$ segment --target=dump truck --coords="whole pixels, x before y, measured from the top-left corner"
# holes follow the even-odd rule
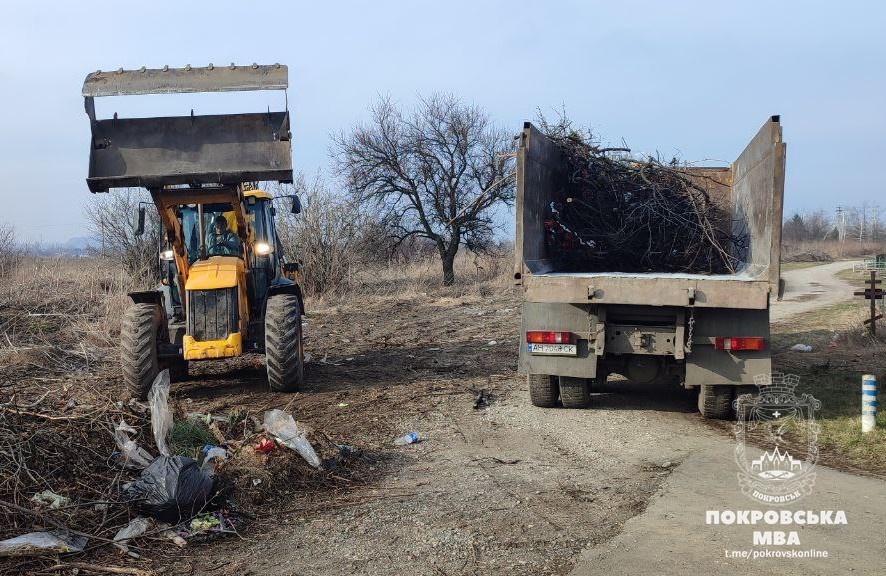
[[[116,188],[140,187],[147,190],[162,227],[164,244],[158,247],[162,278],[158,289],[129,293],[131,302],[122,318],[120,342],[123,379],[131,394],[144,400],[158,371],[168,368],[174,381],[187,375],[189,362],[237,357],[247,352],[265,354],[269,388],[278,391],[298,391],[305,373],[302,334],[303,296],[298,280],[298,263],[285,257],[274,223],[278,201],[286,202],[291,213],[300,213],[301,205],[297,195],[275,197],[254,185],[258,182],[292,183],[291,138],[288,104],[281,111],[214,115],[189,114],[170,117],[100,118],[96,117],[95,97],[268,90],[287,91],[288,68],[281,64],[232,66],[98,71],[87,75],[82,90],[91,131],[87,186],[92,193],[103,193]],[[144,232],[145,205],[139,205],[135,235]]]
[[[779,116],[770,117],[733,163],[726,167],[687,167],[682,174],[706,190],[712,200],[732,217],[731,225],[748,238],[735,274],[629,273],[612,270],[562,271],[545,242],[545,218],[552,201],[569,186],[564,158],[554,141],[528,121],[518,136],[516,208],[515,279],[523,297],[518,372],[526,375],[532,403],[536,406],[578,408],[591,404],[593,385],[605,382],[612,373],[639,383],[678,382],[684,387],[698,389],[698,409],[705,418],[729,419],[736,394],[754,386],[756,377],[771,374],[769,306],[780,294],[780,252],[785,160],[785,150]]]

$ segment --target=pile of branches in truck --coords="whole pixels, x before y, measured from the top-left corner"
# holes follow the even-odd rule
[[[748,235],[733,233],[731,215],[713,202],[705,189],[694,182],[676,160],[666,164],[653,157],[635,158],[627,148],[603,148],[596,144],[591,134],[574,131],[565,119],[556,124],[542,123],[543,130],[559,147],[566,160],[565,184],[548,207],[544,222],[547,252],[561,272],[673,272],[711,274],[734,274],[741,263],[735,255],[745,253]]]

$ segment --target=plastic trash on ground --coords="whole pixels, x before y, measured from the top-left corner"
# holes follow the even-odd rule
[[[125,552],[129,551],[126,542],[131,539],[145,534],[151,526],[151,520],[143,517],[137,517],[130,521],[128,525],[119,530],[113,539],[116,543],[115,546]]]
[[[168,402],[170,383],[170,377],[168,369],[159,373],[152,384],[148,398],[151,416],[152,429],[159,452],[163,456],[171,456],[167,441],[173,426],[173,414],[169,407]]]
[[[201,469],[195,460],[182,456],[160,456],[145,469],[139,478],[126,488],[125,493],[132,506],[138,513],[172,523],[177,523],[184,519],[189,518],[203,507],[210,498],[214,490],[215,481],[211,476]]]
[[[402,446],[406,445],[420,442],[422,439],[419,433],[415,432],[409,432],[409,433],[401,437],[394,440],[394,445]]]
[[[812,352],[814,348],[810,345],[799,343],[791,347],[791,351],[802,352]]]
[[[264,414],[264,426],[266,431],[277,439],[279,443],[297,452],[313,467],[320,468],[322,464],[320,458],[303,433],[299,431],[292,416],[279,409],[273,409]]]
[[[146,450],[136,444],[136,442],[129,437],[129,433],[135,433],[135,429],[131,426],[121,419],[120,423],[115,426],[114,433],[115,441],[124,458],[124,466],[131,469],[141,470],[148,466],[154,457]]]
[[[70,504],[70,499],[55,493],[50,490],[44,490],[43,492],[37,493],[31,498],[32,501],[48,505],[50,509],[58,509],[69,504]]]
[[[200,469],[205,472],[210,476],[214,476],[219,466],[227,460],[228,456],[227,450],[224,448],[216,446],[211,446],[205,451],[205,455]]]
[[[0,557],[9,556],[30,556],[60,553],[82,552],[87,542],[87,537],[76,536],[60,531],[53,532],[32,532],[8,539],[0,541]]]

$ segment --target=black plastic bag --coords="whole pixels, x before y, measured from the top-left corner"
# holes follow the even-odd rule
[[[214,492],[215,480],[202,470],[194,459],[182,456],[160,456],[144,469],[140,477],[126,489],[125,494],[131,505],[137,513],[171,523],[176,523],[189,518],[205,507]]]

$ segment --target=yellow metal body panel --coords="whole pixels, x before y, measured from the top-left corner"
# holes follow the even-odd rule
[[[261,199],[270,199],[274,197],[271,194],[265,191],[257,189],[252,189],[250,190],[244,190],[243,193],[244,197],[253,197]]]
[[[183,336],[183,355],[185,360],[195,360],[227,358],[240,356],[242,352],[242,339],[240,331],[230,334],[225,340],[199,342],[189,335]]]
[[[198,261],[191,265],[188,278],[185,286],[186,290],[209,290],[239,286],[238,278],[245,277],[244,263],[240,258],[232,256],[214,256],[204,261]]]
[[[215,256],[203,261],[197,261],[190,268],[186,288],[187,292],[197,290],[209,290],[236,287],[238,294],[238,308],[239,330],[224,340],[198,342],[190,334],[183,337],[183,353],[186,360],[236,357],[242,354],[242,335],[245,331],[249,320],[249,313],[245,264],[240,258],[231,256]]]

